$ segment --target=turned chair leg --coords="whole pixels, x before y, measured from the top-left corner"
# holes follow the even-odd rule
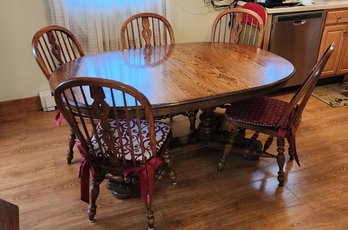
[[[282,187],[284,186],[285,177],[284,168],[283,170],[285,163],[285,155],[284,157],[285,147],[284,149],[285,143],[284,138],[277,138],[277,150],[278,154],[277,157],[277,161],[279,168],[278,176],[279,186]]]
[[[294,160],[294,153],[295,149],[293,149],[293,146],[294,140],[293,136],[290,135],[287,139],[289,144],[288,153],[290,157],[290,160]]]
[[[265,151],[263,152],[267,151],[272,144],[274,137],[273,136],[269,136],[264,145],[263,151]]]
[[[155,220],[153,212],[151,209],[151,207],[148,207],[147,210],[147,215],[146,215],[148,223],[148,228],[149,230],[153,230],[154,228],[154,224]]]
[[[88,207],[88,211],[89,221],[94,222],[94,218],[96,214],[96,208],[97,210],[96,201],[99,195],[100,189],[100,187],[99,186],[104,179],[104,176],[97,179],[92,179],[92,186],[90,192],[90,203]]]
[[[169,150],[167,149],[164,154],[164,156],[165,162],[169,170],[169,174],[171,181],[173,185],[176,185],[177,182],[176,177],[176,173],[173,166],[174,165],[173,160],[173,155],[169,153]]]
[[[218,172],[222,172],[226,163],[226,159],[229,154],[230,154],[234,143],[239,133],[239,129],[236,127],[234,125],[231,131],[224,149],[224,153],[222,158],[220,160],[218,164]]]
[[[72,130],[70,130],[69,140],[68,145],[69,148],[68,149],[66,159],[67,157],[67,164],[71,164],[72,160],[74,156],[73,154],[74,154],[73,148],[75,144],[76,140],[76,136]]]
[[[243,156],[247,159],[251,160],[255,161],[253,160],[257,160],[261,157],[255,154],[256,153],[252,154],[254,152],[250,149],[254,148],[251,146],[256,145],[254,144],[258,142],[258,140],[259,132],[253,132],[255,133],[251,136],[249,146],[249,150],[250,148],[249,152],[244,154]],[[245,137],[245,128],[244,131],[244,136],[241,138]],[[241,133],[241,131],[238,132]]]
[[[188,117],[190,125],[190,132],[191,134],[195,132],[196,130],[196,116],[198,112],[198,110],[193,110],[195,111],[187,111],[184,113],[183,114],[183,115]]]
[[[238,136],[241,136],[239,137],[244,138],[246,134],[246,129],[244,128],[239,128],[238,132]],[[257,140],[257,137],[256,138]]]
[[[255,132],[251,137],[250,140],[252,141],[256,141],[259,135],[259,132]],[[245,131],[244,130],[244,132],[245,132]]]

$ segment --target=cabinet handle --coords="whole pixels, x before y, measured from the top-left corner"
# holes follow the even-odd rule
[[[341,16],[337,16],[337,18],[339,21],[342,17]]]

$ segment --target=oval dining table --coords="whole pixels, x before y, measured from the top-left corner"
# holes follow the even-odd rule
[[[214,110],[217,106],[254,96],[264,95],[281,88],[294,73],[294,66],[284,58],[258,48],[234,44],[202,42],[204,43],[188,43],[154,47],[130,49],[122,51],[118,50],[85,56],[62,65],[56,71],[52,73],[49,80],[52,91],[62,82],[68,79],[82,77],[95,77],[116,80],[131,85],[143,93],[149,100],[153,107],[154,117],[163,117],[174,114],[178,114],[190,111],[202,110],[199,126],[196,132],[182,138],[174,138],[170,144],[171,152],[175,154],[202,148],[208,148],[222,149],[224,144],[215,140],[216,122]],[[113,195],[120,199],[125,199],[137,193],[135,189],[128,185],[116,183],[113,179],[109,178],[108,188],[112,191]]]
[[[202,110],[200,117],[200,123],[196,134],[204,139],[209,139],[215,131],[214,116],[214,111],[217,106],[254,96],[264,95],[279,89],[284,86],[287,81],[294,73],[294,66],[287,60],[268,51],[253,47],[236,44],[202,42],[198,43],[186,43],[171,45],[123,50],[118,50],[85,56],[62,65],[56,71],[51,74],[49,81],[53,92],[57,85],[67,79],[82,77],[95,77],[116,80],[131,85],[143,93],[149,100],[153,107],[155,117],[167,116],[173,114],[179,114],[187,111]]]

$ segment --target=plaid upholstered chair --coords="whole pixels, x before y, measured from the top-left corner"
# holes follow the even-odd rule
[[[50,74],[56,70],[60,66],[65,63],[85,55],[82,48],[77,39],[69,30],[63,27],[55,25],[51,25],[43,28],[36,32],[32,40],[32,52],[40,68],[48,81],[50,76]],[[69,141],[69,148],[67,154],[67,163],[71,164],[73,157],[73,149],[75,142],[76,137],[73,132],[70,132]]]
[[[83,159],[80,169],[81,185],[81,199],[89,203],[88,210],[89,220],[93,221],[96,214],[96,201],[99,194],[99,186],[105,178],[114,180],[118,183],[133,184],[140,183],[141,197],[147,208],[148,227],[153,228],[155,219],[152,209],[152,199],[154,180],[162,176],[163,170],[169,168],[169,175],[174,185],[176,181],[172,158],[168,151],[168,146],[171,135],[171,129],[168,124],[154,120],[152,107],[147,98],[136,89],[123,83],[105,79],[91,78],[85,78],[81,77],[61,83],[54,91],[55,99],[58,107],[78,138],[77,146]],[[91,198],[89,199],[89,172],[92,172],[92,184],[90,192]]]
[[[289,103],[273,98],[265,96],[252,98],[232,103],[225,113],[225,117],[228,123],[233,127],[224,150],[224,153],[218,164],[218,170],[222,171],[225,165],[227,156],[230,154],[234,144],[238,139],[240,133],[244,133],[245,129],[255,130],[256,132],[251,139],[256,140],[259,132],[270,136],[264,145],[263,149],[257,153],[260,156],[271,157],[276,158],[279,168],[278,176],[279,186],[283,186],[285,178],[283,167],[285,163],[285,139],[287,139],[289,146],[289,154],[291,160],[295,158],[296,162],[300,165],[295,142],[295,135],[300,123],[302,113],[311,94],[327,61],[331,55],[334,49],[334,44],[331,44],[321,58],[316,64],[303,84],[295,94]],[[277,139],[277,147],[278,154],[274,155],[267,152],[275,136]]]

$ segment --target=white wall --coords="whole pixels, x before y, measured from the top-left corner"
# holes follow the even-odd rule
[[[212,6],[205,5],[203,0],[174,0],[172,4],[173,4],[173,20],[171,23],[173,24],[173,28],[177,44],[178,43],[189,42],[206,41],[210,41],[211,29],[214,20],[219,11],[215,10]]]
[[[0,0],[1,5],[0,24],[1,31],[0,40],[0,101],[3,101],[37,96],[39,91],[49,89],[48,82],[40,70],[33,57],[31,51],[31,40],[35,32],[40,28],[49,24],[48,13],[47,0]],[[217,13],[211,6],[205,6],[203,0],[171,0],[173,8],[172,12],[174,20],[172,22],[176,40],[177,43],[200,41],[210,41],[211,26]]]
[[[47,25],[46,8],[46,0],[1,0],[0,26],[1,30],[0,41],[0,101],[30,97],[38,95],[39,91],[49,88],[48,83],[38,67],[31,53],[31,39],[35,32],[41,27]]]

